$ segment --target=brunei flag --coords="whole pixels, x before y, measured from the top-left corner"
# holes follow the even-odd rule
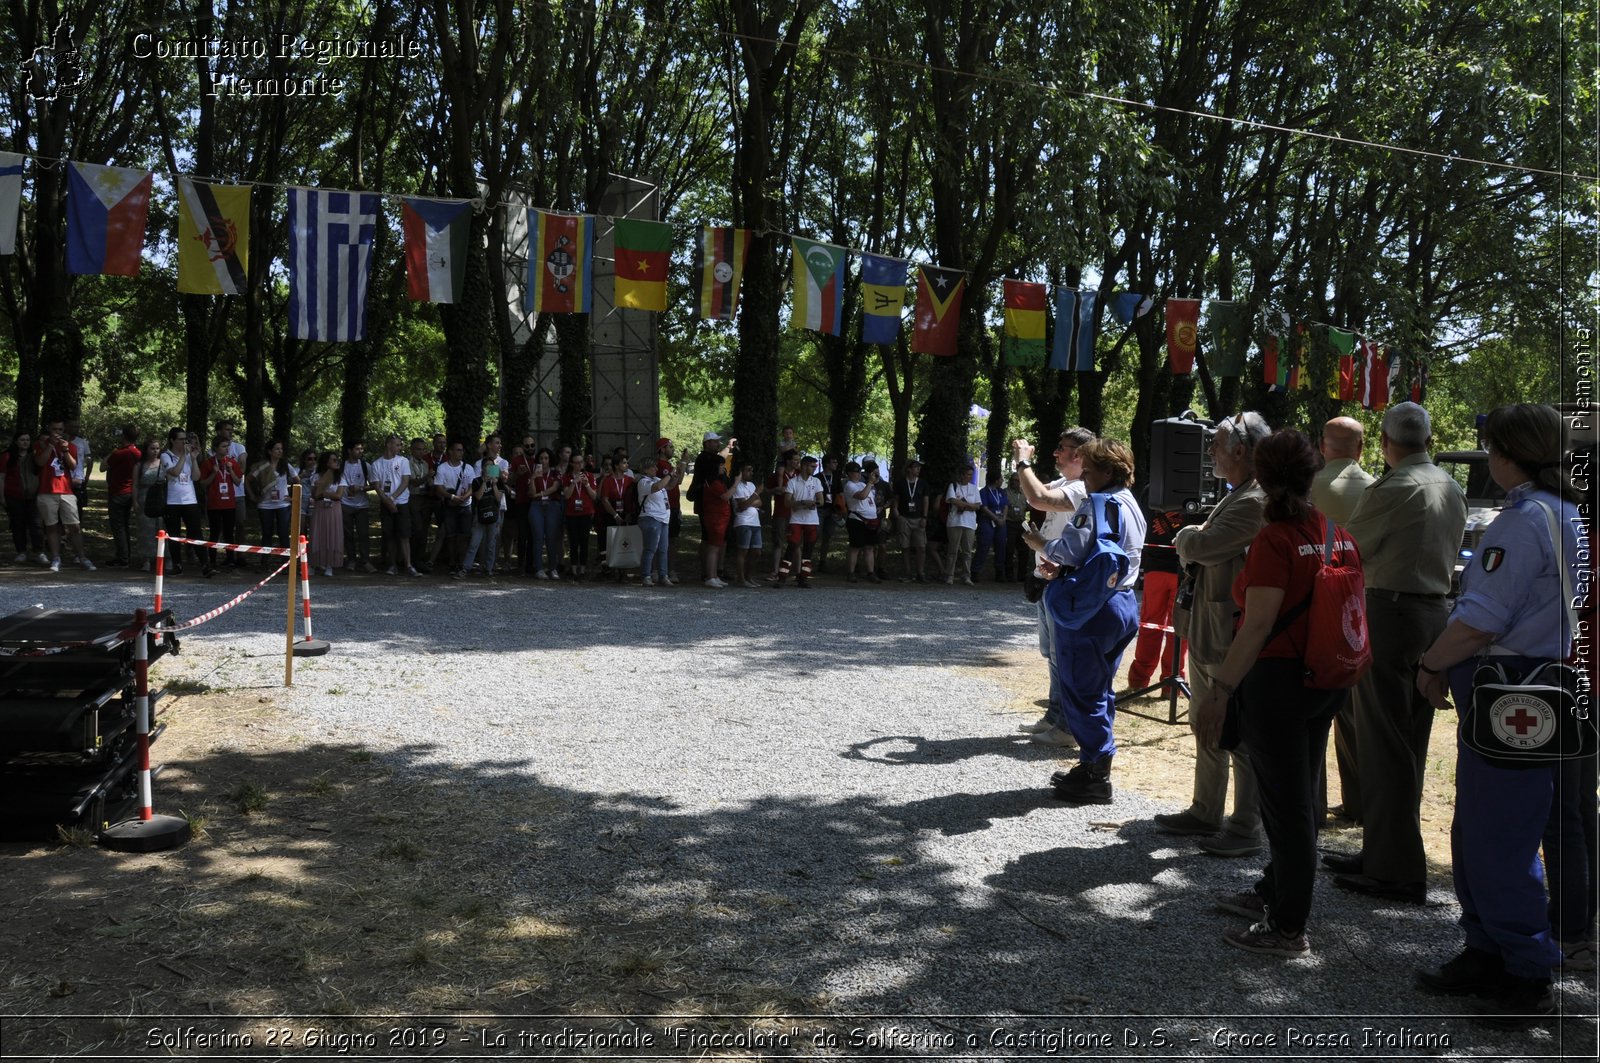
[[[69,274],[92,274],[137,275],[140,266],[152,181],[151,171],[70,162],[68,169],[68,193],[66,267]]]
[[[794,279],[793,311],[790,321],[791,328],[812,330],[832,335],[842,335],[842,312],[847,252],[845,248],[793,237]]]
[[[699,318],[711,320],[732,320],[737,309],[739,290],[749,242],[750,230],[728,227],[705,226],[696,248],[694,271],[699,280]]]
[[[614,229],[615,251],[615,282],[613,304],[618,307],[659,312],[666,311],[666,285],[671,245],[672,230],[670,224],[636,219],[617,219]]]
[[[862,256],[862,342],[878,344],[893,344],[898,340],[906,289],[907,262],[903,260],[867,253]]]
[[[179,202],[177,290],[183,293],[237,295],[245,290],[248,256],[251,186],[218,185],[181,177],[178,182]]]
[[[415,302],[452,303],[459,301],[463,291],[471,227],[471,202],[466,200],[417,198],[402,198],[402,212],[408,297]]]
[[[1038,367],[1045,364],[1045,313],[1047,298],[1046,285],[1016,280],[1003,280],[1004,317],[1004,347],[1006,364],[1015,366]]]
[[[529,272],[525,308],[535,313],[589,313],[592,307],[592,274],[594,231],[593,216],[553,214],[541,211],[530,211],[529,234],[531,244],[528,264]]]
[[[965,283],[965,271],[932,266],[919,266],[912,346],[913,352],[939,356],[954,356],[957,352],[960,310]]]

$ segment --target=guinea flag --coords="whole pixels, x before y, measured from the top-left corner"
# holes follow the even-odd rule
[[[666,284],[670,253],[672,229],[668,223],[619,218],[614,225],[615,252],[614,305],[618,307],[659,312],[666,311]]]
[[[913,352],[941,356],[954,356],[957,352],[960,308],[965,282],[965,271],[934,266],[919,266],[912,343]]]
[[[1045,363],[1045,313],[1047,297],[1045,284],[1013,280],[1003,280],[1006,365],[1040,367]]]
[[[530,242],[528,287],[525,302],[526,308],[535,313],[589,313],[592,307],[592,277],[594,222],[593,216],[557,214],[530,210],[529,234]]]
[[[402,213],[408,297],[414,301],[454,304],[462,294],[470,234],[470,200],[402,198]]]

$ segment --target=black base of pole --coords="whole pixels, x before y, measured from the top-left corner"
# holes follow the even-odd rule
[[[331,648],[330,643],[322,640],[311,639],[295,642],[291,653],[296,657],[308,657],[319,656],[327,654]]]
[[[154,852],[178,848],[190,841],[191,829],[188,821],[180,817],[157,815],[148,820],[130,819],[114,825],[101,832],[98,840],[101,847],[118,852]]]

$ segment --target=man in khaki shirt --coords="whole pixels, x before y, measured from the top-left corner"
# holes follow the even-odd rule
[[[1359,463],[1364,448],[1364,428],[1359,420],[1342,416],[1328,420],[1319,446],[1326,465],[1313,478],[1311,497],[1315,507],[1336,523],[1348,525],[1363,494],[1374,478],[1362,469]],[[1343,814],[1354,821],[1363,818],[1355,732],[1352,713],[1348,705],[1334,717],[1334,740]],[[1326,782],[1324,778],[1317,808],[1326,806]]]
[[[1452,476],[1430,460],[1431,422],[1423,407],[1406,401],[1391,408],[1382,421],[1381,446],[1390,470],[1367,488],[1348,527],[1363,557],[1373,667],[1355,689],[1352,704],[1359,754],[1364,843],[1358,858],[1325,857],[1341,887],[1375,896],[1421,903],[1425,900],[1426,861],[1420,830],[1421,788],[1434,710],[1414,686],[1417,661],[1446,625],[1449,608],[1446,598],[1467,515],[1466,497]]]

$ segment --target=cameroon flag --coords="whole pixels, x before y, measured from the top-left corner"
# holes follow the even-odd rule
[[[251,187],[213,184],[179,177],[178,291],[187,293],[237,295],[245,290],[248,255]]]
[[[1008,365],[1035,367],[1045,363],[1045,312],[1047,297],[1045,284],[1015,280],[1004,280],[1005,358]]]
[[[666,283],[671,247],[671,225],[666,223],[629,219],[618,219],[615,223],[615,273],[614,306],[659,312],[666,311]]]
[[[966,279],[964,271],[933,266],[919,266],[917,272],[917,301],[915,305],[912,352],[941,356],[953,356],[957,353],[960,307]]]

